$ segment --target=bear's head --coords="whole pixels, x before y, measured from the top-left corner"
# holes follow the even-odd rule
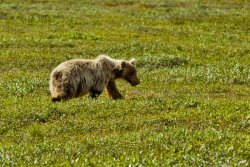
[[[119,73],[120,77],[124,79],[129,82],[132,86],[135,86],[139,84],[140,82],[139,77],[138,79],[137,72],[135,66],[135,60],[134,58],[129,61],[122,61],[121,64],[121,68]]]

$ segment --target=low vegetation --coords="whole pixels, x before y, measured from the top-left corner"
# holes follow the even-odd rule
[[[200,0],[155,0],[130,1],[124,0],[84,0],[80,1],[40,0],[2,0],[0,4],[0,147],[0,166],[148,166],[250,166],[250,160],[250,27],[250,3],[246,0]],[[125,100],[110,100],[105,92],[96,100],[89,99],[87,96],[58,103],[52,103],[48,88],[49,77],[51,70],[63,61],[75,58],[93,58],[100,54],[107,54],[114,58],[128,59],[134,57],[137,61],[138,75],[141,79],[141,84],[133,88],[123,80],[117,83],[121,93],[125,96]]]

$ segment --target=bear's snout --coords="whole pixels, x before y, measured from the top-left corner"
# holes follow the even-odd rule
[[[137,86],[136,85],[140,84],[140,80],[135,80],[137,81],[131,82],[132,87],[133,86]]]

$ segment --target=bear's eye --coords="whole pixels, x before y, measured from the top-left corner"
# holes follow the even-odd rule
[[[135,73],[135,71],[131,71],[127,74],[130,75],[134,75]]]

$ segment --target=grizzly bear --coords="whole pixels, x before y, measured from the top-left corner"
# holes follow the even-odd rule
[[[106,55],[99,55],[96,59],[92,60],[86,59],[75,59],[63,62],[59,65],[51,72],[49,85],[53,103],[60,100],[65,99],[82,96],[90,92],[90,97],[97,98],[103,91],[106,88],[109,96],[113,99],[119,99],[123,97],[119,92],[116,86],[115,79],[121,78],[129,82],[132,86],[136,86],[140,83],[135,66],[135,59],[131,59],[130,61],[121,60],[117,60],[113,59]]]

